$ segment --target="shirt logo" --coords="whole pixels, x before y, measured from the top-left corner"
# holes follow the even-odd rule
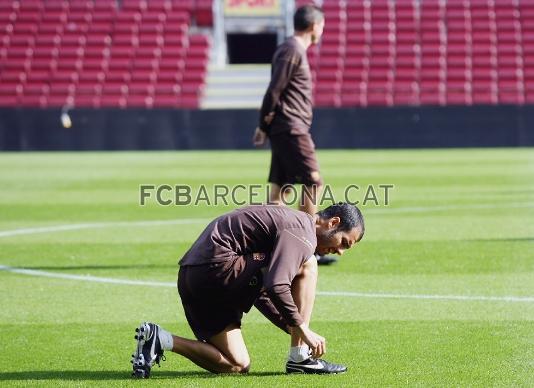
[[[263,253],[253,253],[253,260],[256,261],[262,261],[265,259],[266,255]]]

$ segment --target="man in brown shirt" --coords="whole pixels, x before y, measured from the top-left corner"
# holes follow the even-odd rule
[[[284,203],[283,199],[287,192],[287,185],[303,184],[299,209],[313,215],[317,210],[317,200],[323,184],[315,151],[315,146],[309,131],[312,123],[313,110],[312,91],[312,78],[306,52],[310,45],[319,43],[324,27],[324,16],[321,9],[312,5],[299,7],[294,16],[295,34],[278,47],[273,57],[271,81],[265,94],[260,112],[260,123],[255,132],[253,142],[257,146],[262,146],[268,137],[270,141],[272,153],[269,180],[271,187],[269,193],[269,203],[278,204]],[[331,258],[318,259],[320,264],[328,264],[336,260]]]
[[[241,317],[254,306],[272,322],[291,336],[291,347],[286,369],[287,373],[343,373],[347,368],[318,359],[326,352],[326,340],[308,328],[314,303],[317,278],[317,263],[314,254],[341,253],[361,240],[364,233],[363,217],[358,208],[345,202],[330,206],[313,216],[290,208],[276,205],[248,206],[220,216],[210,223],[181,260],[178,278],[178,288],[187,321],[198,340],[191,340],[171,334],[156,324],[144,322],[137,330],[137,347],[132,360],[134,377],[149,377],[152,365],[160,361],[164,350],[169,350],[184,356],[204,369],[216,373],[248,372],[250,360],[241,332]]]
[[[269,181],[271,185],[270,203],[282,203],[282,191],[283,185],[301,183],[312,193],[316,192],[322,184],[315,152],[315,147],[309,132],[311,126],[313,113],[312,88],[312,78],[306,52],[311,45],[319,42],[324,28],[324,16],[321,9],[312,5],[299,7],[294,16],[294,25],[295,33],[276,49],[272,62],[271,81],[265,94],[260,112],[260,123],[254,134],[253,142],[257,146],[262,146],[269,137],[272,153]],[[316,214],[316,201],[310,196],[303,195],[300,208],[310,214]]]

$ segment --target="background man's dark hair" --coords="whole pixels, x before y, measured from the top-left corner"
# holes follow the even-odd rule
[[[348,203],[340,202],[330,206],[322,210],[317,213],[320,218],[325,219],[329,219],[333,217],[339,217],[341,221],[337,229],[337,230],[342,231],[348,231],[355,227],[361,228],[362,233],[361,236],[363,236],[365,229],[364,221],[363,216],[360,210],[355,206]]]
[[[314,5],[306,5],[298,8],[294,15],[294,29],[297,31],[305,31],[309,29],[313,24],[321,21],[324,17],[323,11],[318,7]]]

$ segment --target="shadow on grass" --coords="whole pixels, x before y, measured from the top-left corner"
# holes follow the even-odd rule
[[[62,380],[66,381],[101,380],[132,380],[131,372],[121,371],[113,371],[109,370],[107,371],[31,371],[9,372],[0,372],[0,381],[35,380]],[[246,375],[237,375],[223,374],[219,375],[200,371],[154,371],[151,377],[154,380],[162,379],[185,378],[194,378],[207,379],[227,376],[228,377],[242,378],[246,376],[271,376],[286,375],[282,372],[251,372]]]

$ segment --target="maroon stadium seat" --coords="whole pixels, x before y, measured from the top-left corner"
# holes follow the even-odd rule
[[[323,106],[359,106],[372,105],[533,103],[534,96],[534,3],[526,0],[448,0],[351,1],[327,0],[323,4],[328,21],[321,46],[309,49],[308,56],[316,82],[315,91],[317,103]],[[86,106],[136,106],[140,107],[179,106],[195,107],[199,105],[199,93],[205,80],[210,40],[206,35],[190,35],[190,24],[212,27],[212,0],[69,0],[24,0],[0,2],[0,75],[3,91],[0,95],[0,103],[43,106],[43,98],[50,98],[50,106],[64,103],[75,94],[74,103]],[[115,93],[100,99],[103,89]],[[116,84],[127,86],[118,96]],[[50,90],[41,86],[50,83]]]
[[[175,93],[172,106],[179,106],[181,100],[173,90],[184,77],[183,72],[190,71],[186,88],[190,87],[192,92],[184,99],[188,107],[198,106],[198,91],[202,89],[206,71],[209,40],[202,36],[188,36],[190,20],[193,11],[206,25],[210,25],[212,1],[174,0],[153,0],[147,1],[125,0],[119,9],[115,0],[87,0],[57,1],[25,0],[15,7],[15,2],[0,2],[0,30],[8,31],[0,46],[0,76],[4,93],[0,93],[2,104],[18,104],[41,106],[59,106],[69,102],[82,106],[152,106],[151,96],[156,82],[160,85],[168,84]],[[161,105],[166,103],[163,97],[158,99]],[[183,61],[189,57],[187,69]]]

